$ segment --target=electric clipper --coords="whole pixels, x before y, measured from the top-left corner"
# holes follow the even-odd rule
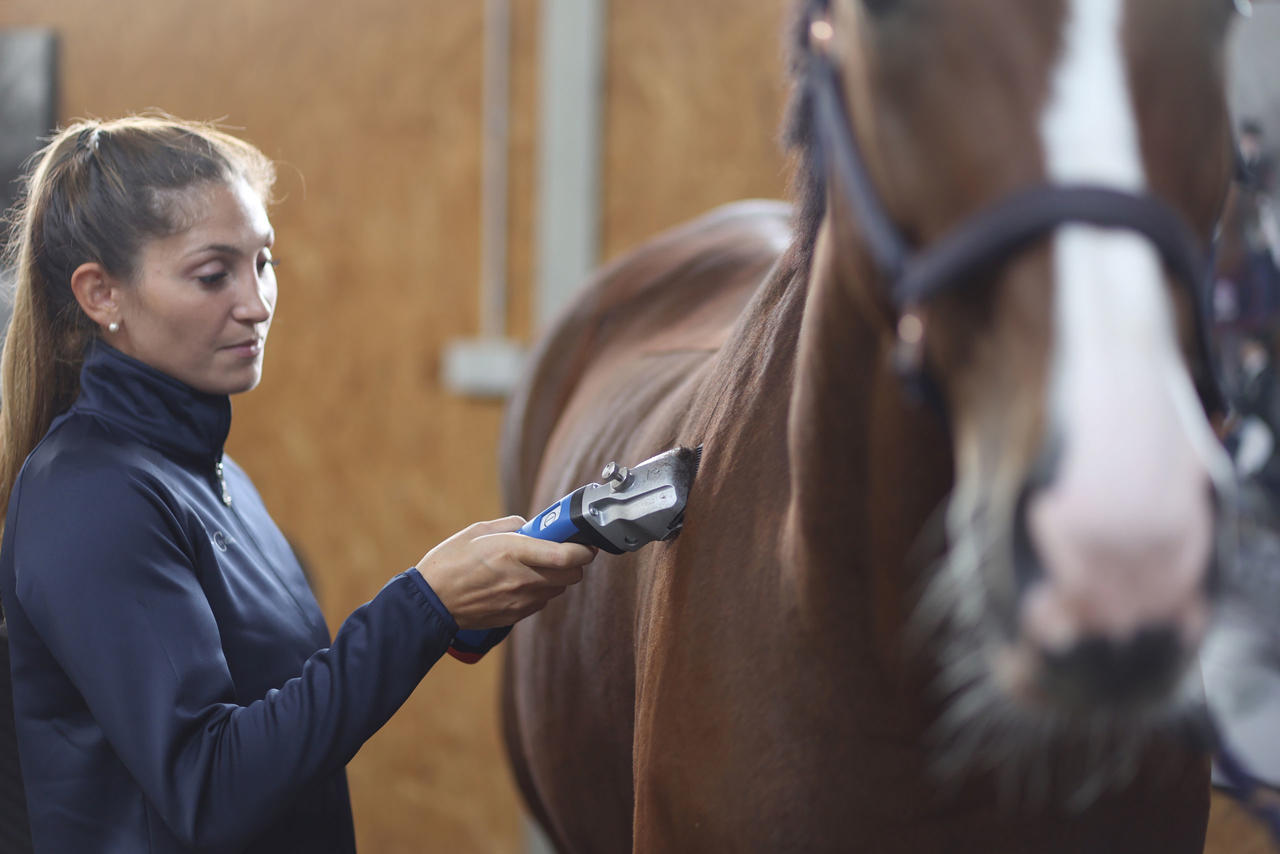
[[[569,493],[532,518],[519,530],[520,534],[556,542],[572,542],[597,547],[612,554],[634,551],[651,542],[673,539],[681,530],[689,491],[700,464],[702,446],[692,449],[680,446],[650,458],[630,468],[611,462],[603,467],[600,483],[592,482]],[[511,626],[492,629],[459,631],[447,652],[465,663],[474,663],[507,636]]]

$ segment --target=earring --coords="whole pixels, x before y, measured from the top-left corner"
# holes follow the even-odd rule
[[[108,331],[112,333],[116,333],[120,330],[120,325],[118,321],[111,321],[108,325]]]

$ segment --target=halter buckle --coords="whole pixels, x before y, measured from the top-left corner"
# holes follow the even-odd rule
[[[834,35],[834,28],[830,21],[825,18],[817,18],[810,23],[809,33],[811,41],[826,48],[830,43]]]
[[[907,308],[900,317],[897,324],[897,336],[892,357],[893,368],[899,376],[904,378],[917,376],[923,372],[924,360],[924,344],[926,329],[926,322],[923,313],[915,306]]]

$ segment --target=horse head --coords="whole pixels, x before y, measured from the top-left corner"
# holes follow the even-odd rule
[[[1023,721],[1067,727],[1165,719],[1188,706],[1193,656],[1211,615],[1215,566],[1232,489],[1231,469],[1210,425],[1219,408],[1203,330],[1204,257],[1229,184],[1233,150],[1224,87],[1224,42],[1235,7],[1229,0],[973,0],[809,0],[801,17],[797,69],[804,90],[793,106],[792,137],[801,150],[801,230],[811,231],[814,276],[829,270],[880,334],[888,363],[926,384],[950,431],[955,482],[944,514],[948,542],[922,610],[948,619],[941,657],[957,729]]]

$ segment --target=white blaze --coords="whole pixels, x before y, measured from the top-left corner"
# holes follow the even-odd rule
[[[1151,242],[1135,232],[1069,225],[1057,231],[1052,244],[1055,301],[1054,348],[1050,363],[1049,428],[1063,450],[1053,484],[1030,503],[1028,522],[1050,584],[1034,598],[1033,618],[1041,620],[1042,640],[1066,641],[1083,629],[1121,635],[1174,614],[1199,586],[1212,542],[1212,513],[1208,495],[1210,469],[1218,471],[1225,462],[1201,410],[1178,346],[1175,317],[1158,253]],[[1123,45],[1124,0],[1068,0],[1061,54],[1040,126],[1049,181],[1057,183],[1097,185],[1139,193],[1147,188]]]

